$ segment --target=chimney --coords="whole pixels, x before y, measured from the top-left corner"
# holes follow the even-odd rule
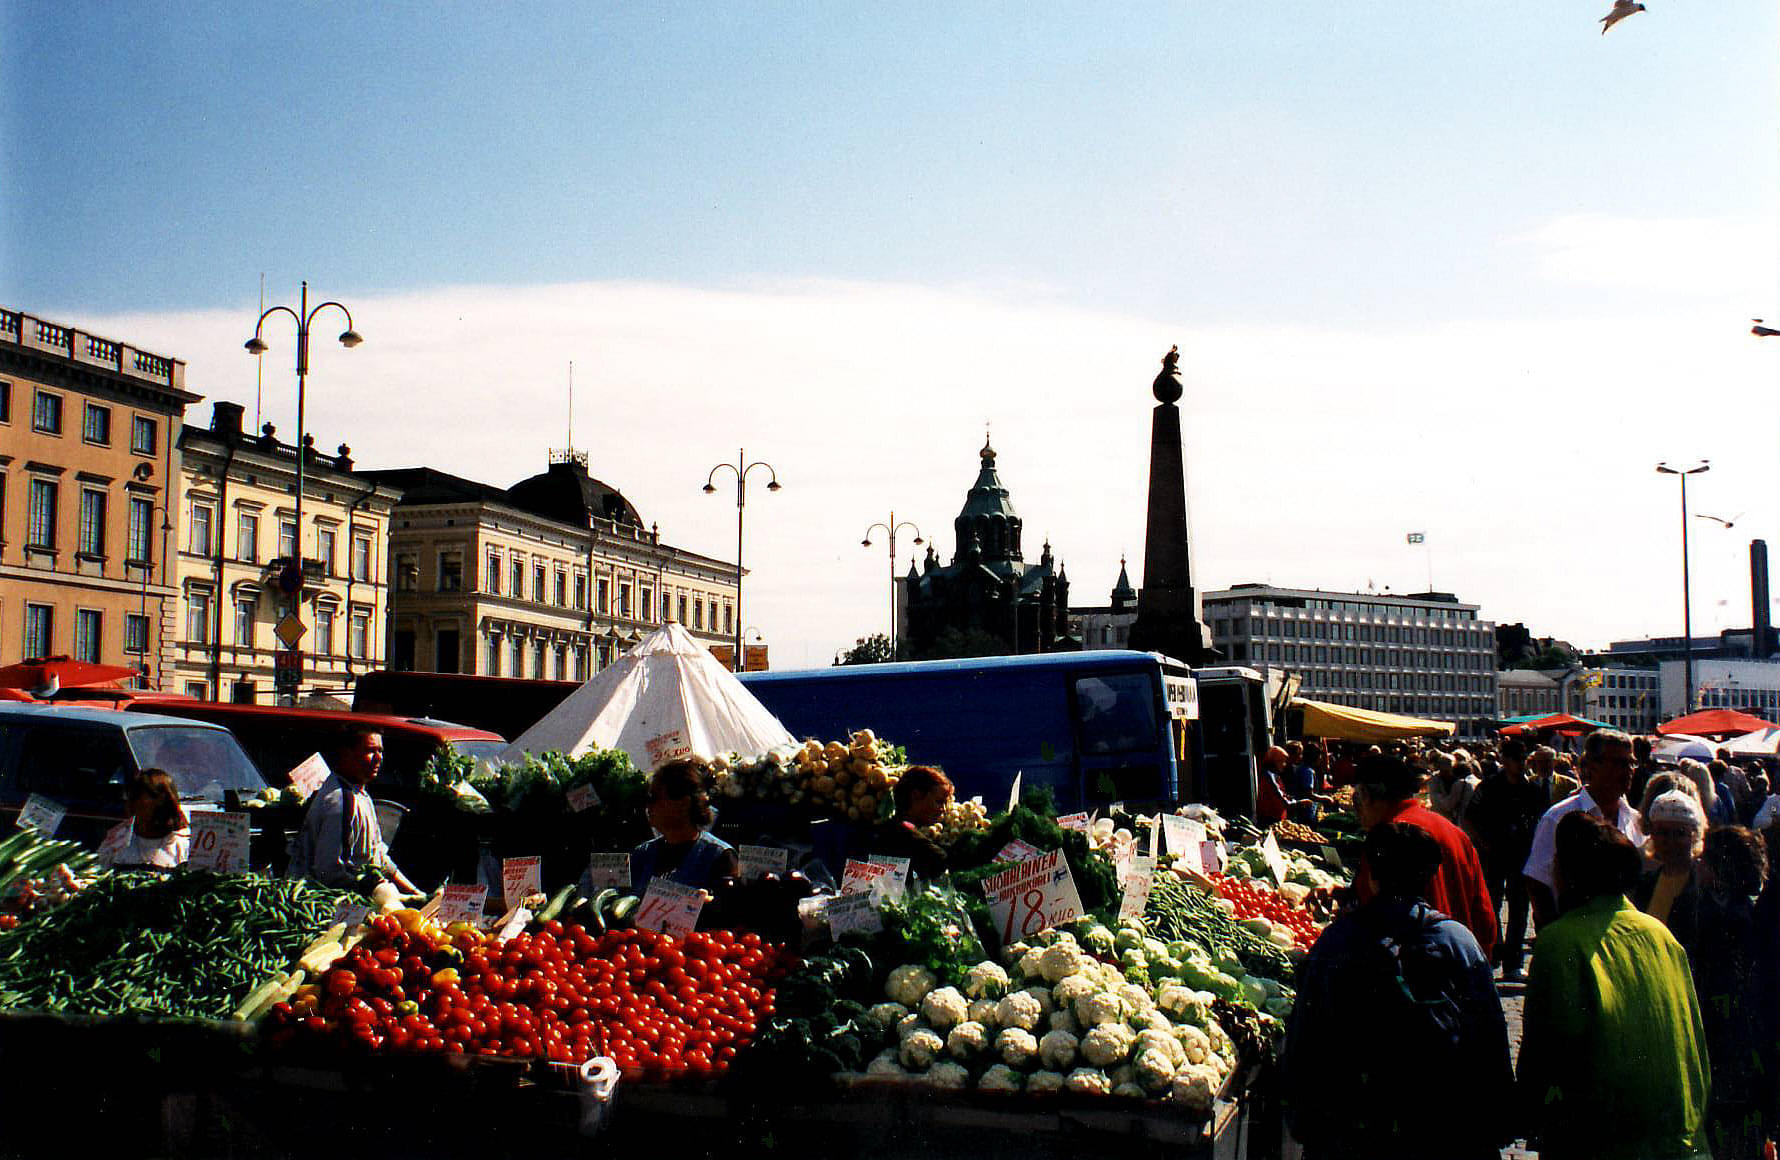
[[[1773,655],[1773,631],[1771,627],[1771,602],[1769,581],[1767,548],[1764,540],[1755,539],[1750,542],[1750,560],[1752,615],[1752,656],[1758,659],[1765,659]]]
[[[241,436],[244,408],[241,404],[217,400],[213,405],[211,428],[213,433],[232,439],[237,439]]]

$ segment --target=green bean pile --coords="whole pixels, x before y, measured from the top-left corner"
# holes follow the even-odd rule
[[[105,876],[61,907],[31,918],[12,931],[0,933],[0,1008],[45,1010],[97,1015],[130,1014],[226,1019],[244,994],[292,961],[327,925],[339,901],[351,895],[302,881],[183,868],[167,874],[123,870]]]
[[[1210,952],[1222,948],[1234,953],[1251,973],[1288,983],[1294,978],[1295,970],[1285,951],[1270,941],[1240,926],[1205,893],[1171,873],[1157,873],[1154,878],[1145,913],[1146,925],[1162,940],[1185,939],[1198,942]]]

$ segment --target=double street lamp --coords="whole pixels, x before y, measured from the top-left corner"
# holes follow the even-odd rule
[[[892,509],[887,521],[874,523],[869,526],[861,542],[862,546],[869,549],[872,545],[872,532],[882,529],[886,534],[889,563],[890,630],[889,635],[891,660],[895,660],[898,629],[896,595],[896,582],[897,534],[903,527],[915,531],[914,544],[921,545],[925,542],[917,525],[910,521],[898,522]]]
[[[1686,495],[1686,480],[1688,476],[1708,472],[1709,460],[1702,460],[1696,464],[1686,467],[1671,467],[1666,461],[1656,464],[1657,473],[1678,476],[1680,485],[1682,576],[1683,584],[1684,628],[1683,646],[1684,660],[1684,714],[1693,712],[1695,692],[1691,624],[1691,604],[1688,541],[1688,511]]]
[[[741,672],[743,667],[743,616],[742,601],[744,513],[746,500],[746,482],[748,474],[755,469],[764,469],[768,475],[767,491],[774,492],[782,490],[771,465],[763,461],[747,462],[744,450],[739,450],[736,463],[719,463],[709,471],[703,490],[706,494],[714,494],[717,490],[714,480],[718,472],[727,468],[736,475],[737,535],[736,588],[736,606],[734,612],[734,640],[733,671]]]
[[[307,298],[307,282],[303,281],[298,308],[280,305],[265,309],[258,319],[254,336],[244,344],[246,350],[257,357],[271,349],[262,339],[264,323],[272,315],[280,312],[290,315],[296,323],[297,424],[294,558],[287,562],[279,581],[289,599],[288,610],[293,616],[299,614],[304,573],[304,542],[303,517],[307,448],[305,432],[306,379],[309,362],[309,340],[312,321],[329,307],[338,309],[346,318],[347,328],[337,337],[341,345],[350,349],[362,344],[363,338],[355,329],[350,311],[340,302],[329,300],[310,308]],[[301,654],[297,653],[294,685],[300,688],[302,673]]]

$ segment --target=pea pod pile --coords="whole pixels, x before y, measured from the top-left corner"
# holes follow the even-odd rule
[[[1214,953],[1221,950],[1234,954],[1251,973],[1283,982],[1290,982],[1295,973],[1291,960],[1279,946],[1239,925],[1206,894],[1170,873],[1158,873],[1154,877],[1145,913],[1145,922],[1156,936],[1162,940],[1185,939],[1198,942]]]
[[[275,971],[282,971],[329,922],[339,901],[352,895],[305,882],[183,868],[166,875],[144,872],[116,872],[100,879],[61,908],[39,915],[0,935],[0,1008],[49,1010],[98,1015],[129,1014],[226,1019],[242,997]]]

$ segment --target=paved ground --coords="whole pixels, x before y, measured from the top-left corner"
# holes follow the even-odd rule
[[[1522,1017],[1524,984],[1501,982],[1498,970],[1498,992],[1501,997],[1507,1022],[1510,1045],[1517,1064],[1522,1035]],[[1502,1151],[1503,1160],[1523,1160],[1538,1156],[1536,1152],[1529,1150],[1524,1141],[1517,1141],[1514,1145]]]

